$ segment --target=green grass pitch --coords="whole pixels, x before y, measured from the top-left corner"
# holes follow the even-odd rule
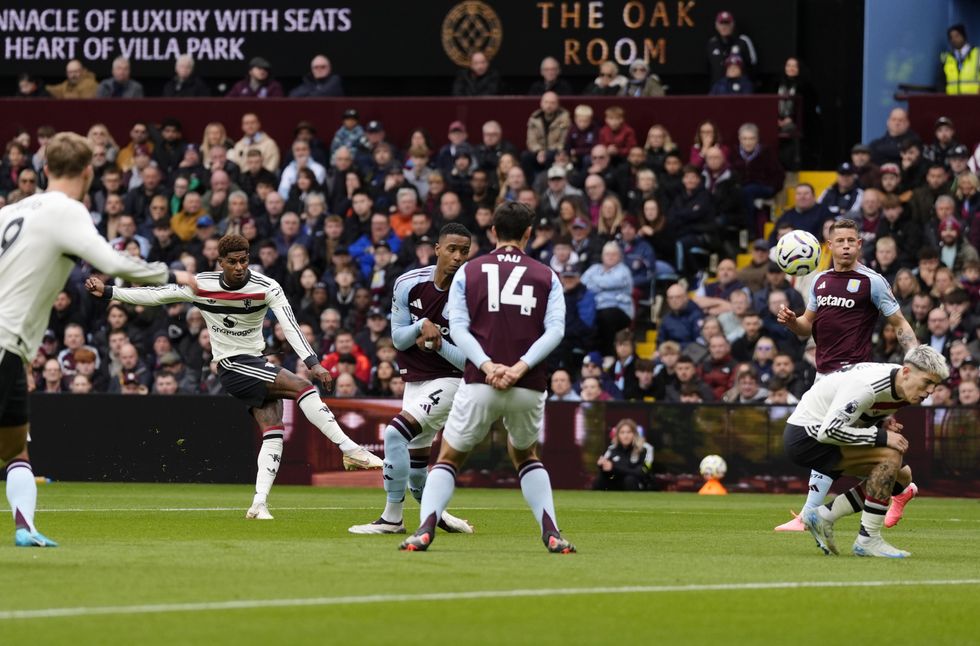
[[[607,494],[595,492],[556,492],[557,512],[563,531],[580,548],[577,555],[549,555],[518,490],[459,490],[451,508],[477,526],[476,535],[439,535],[428,553],[399,553],[397,536],[349,536],[347,526],[376,519],[384,499],[381,490],[276,487],[270,500],[275,521],[244,521],[251,490],[246,486],[52,483],[40,486],[39,528],[63,545],[56,549],[14,549],[11,528],[0,547],[0,638],[3,644],[526,644],[697,644],[966,644],[980,641],[980,500],[918,498],[908,506],[905,520],[885,536],[914,555],[906,561],[861,559],[848,555],[858,519],[852,516],[838,524],[839,542],[848,554],[837,558],[821,555],[808,534],[775,534],[772,529],[800,497],[752,495],[701,497],[689,494]],[[415,528],[417,505],[406,505],[407,524]]]

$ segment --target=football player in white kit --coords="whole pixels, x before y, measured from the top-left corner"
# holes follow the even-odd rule
[[[57,544],[39,532],[34,525],[37,489],[27,450],[29,425],[28,392],[25,368],[35,357],[48,321],[51,306],[79,258],[104,272],[142,283],[163,284],[170,277],[194,288],[194,278],[185,272],[170,273],[163,263],[146,263],[115,251],[94,227],[90,214],[80,201],[89,190],[93,177],[91,143],[75,133],[58,133],[47,143],[45,172],[49,179],[47,192],[33,195],[0,210],[0,465],[6,464],[6,491],[15,522],[15,545],[21,546],[53,547]]]
[[[803,522],[825,554],[838,554],[833,533],[833,523],[841,517],[862,511],[861,527],[852,549],[857,556],[904,558],[910,553],[891,546],[880,536],[887,509],[897,481],[903,476],[910,481],[911,473],[902,468],[902,457],[909,443],[900,433],[902,426],[891,416],[898,408],[923,401],[950,374],[945,359],[929,345],[919,345],[907,353],[902,364],[861,363],[846,367],[823,378],[806,392],[788,420],[784,435],[784,444],[788,456],[798,465],[828,474],[834,479],[846,474],[860,478],[864,481],[828,504],[809,509],[803,515]]]
[[[263,432],[263,441],[257,460],[256,492],[245,518],[269,521],[273,518],[267,507],[267,498],[279,468],[283,447],[282,398],[294,399],[306,418],[342,450],[345,469],[381,469],[381,460],[353,441],[344,433],[310,381],[265,360],[263,324],[267,311],[271,309],[280,323],[286,338],[316,380],[328,387],[332,379],[303,335],[281,287],[275,280],[249,270],[249,243],[243,236],[226,234],[218,243],[220,272],[204,272],[197,275],[197,290],[175,285],[151,288],[114,288],[93,277],[86,280],[86,287],[93,296],[108,298],[135,305],[158,305],[181,302],[192,302],[200,309],[208,328],[220,379],[226,391],[247,405]]]

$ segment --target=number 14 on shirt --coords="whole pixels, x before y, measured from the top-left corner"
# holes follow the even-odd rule
[[[499,312],[501,304],[520,306],[520,314],[530,316],[538,301],[533,294],[533,288],[528,285],[523,286],[519,295],[516,291],[521,279],[526,271],[526,267],[520,266],[514,267],[501,291],[500,285],[499,266],[494,264],[483,264],[482,271],[487,275],[488,287],[488,311],[493,312]]]

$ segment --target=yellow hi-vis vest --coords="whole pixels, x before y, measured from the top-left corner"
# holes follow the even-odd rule
[[[960,67],[957,62],[956,58],[951,52],[943,52],[942,57],[943,68],[946,79],[946,94],[951,95],[980,94],[980,50],[976,47],[972,47]]]

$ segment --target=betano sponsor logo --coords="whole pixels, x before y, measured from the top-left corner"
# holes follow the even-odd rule
[[[820,306],[828,306],[849,308],[853,308],[855,305],[855,299],[845,298],[835,296],[822,296],[817,299],[818,308]]]

